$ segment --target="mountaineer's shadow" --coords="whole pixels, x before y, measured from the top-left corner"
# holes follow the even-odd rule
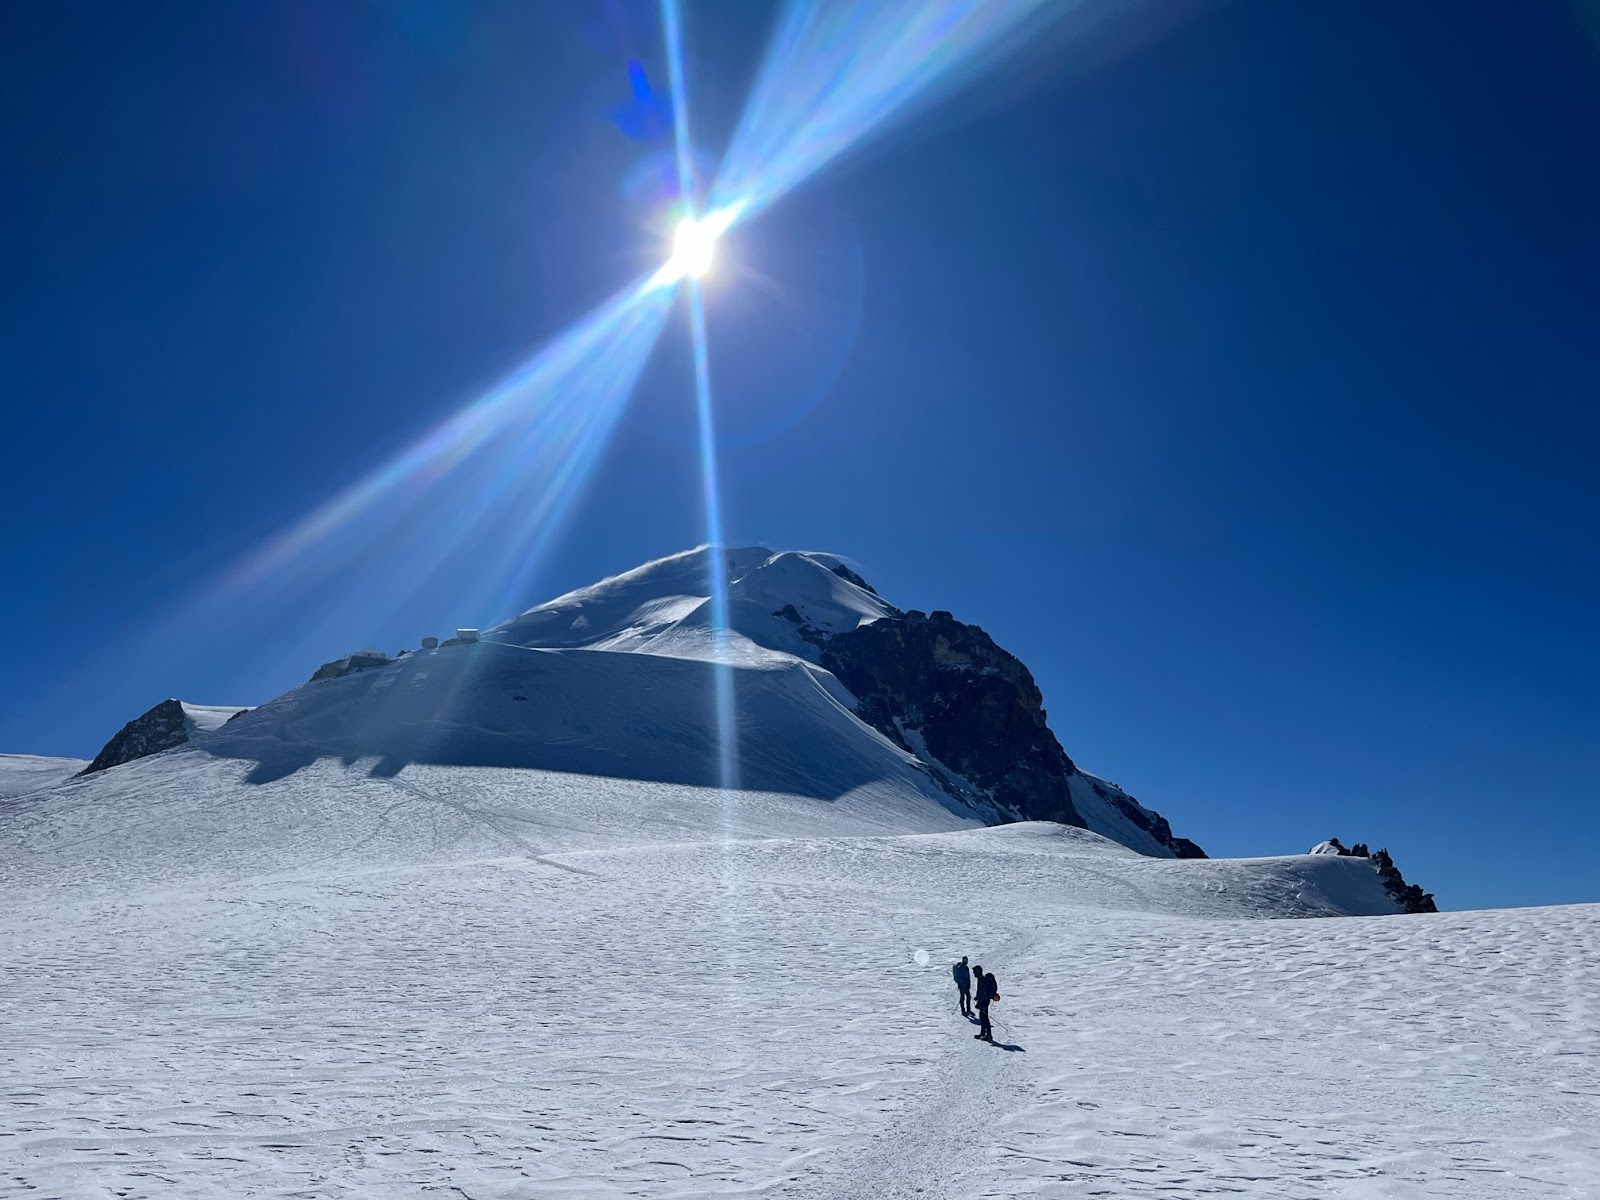
[[[1011,1052],[1025,1052],[1024,1048],[1016,1044],[997,1042],[999,1041],[991,1041],[987,1043],[995,1048]],[[972,1026],[981,1026],[981,1021],[975,1016],[967,1015],[966,1018]]]

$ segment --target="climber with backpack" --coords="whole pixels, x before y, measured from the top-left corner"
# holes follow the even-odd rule
[[[954,981],[958,989],[960,1010],[963,1016],[972,1017],[971,1000],[971,978],[969,970],[967,956],[963,956],[960,961],[952,965],[952,973]]]
[[[993,973],[985,973],[981,965],[975,968],[977,983],[976,1000],[980,1025],[980,1029],[975,1038],[993,1043],[993,1038],[989,1015],[989,1006],[1000,999],[996,977]]]

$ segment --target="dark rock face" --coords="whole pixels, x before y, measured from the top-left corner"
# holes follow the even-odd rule
[[[151,755],[186,743],[188,739],[186,717],[180,701],[168,698],[128,723],[113,737],[83,771],[85,775]]]
[[[849,582],[871,594],[877,596],[877,592],[865,579],[845,565],[839,564],[833,568],[834,573]]]
[[[1419,885],[1407,884],[1386,849],[1381,849],[1370,856],[1384,886],[1402,910],[1408,913],[1429,913],[1438,911],[1432,894],[1424,892]]]
[[[785,605],[773,615],[793,623],[802,639],[810,644],[819,648],[826,645],[831,635],[818,630],[809,625],[792,603]]]
[[[1419,885],[1407,884],[1388,851],[1384,848],[1370,854],[1366,843],[1356,843],[1347,849],[1337,838],[1331,838],[1311,851],[1315,853],[1326,853],[1330,851],[1340,856],[1369,859],[1385,888],[1401,910],[1407,913],[1432,913],[1438,911],[1433,895],[1422,890]]]
[[[821,662],[859,699],[858,716],[904,747],[921,751],[984,791],[999,811],[1019,819],[1042,819],[1083,827],[1085,823],[1073,804],[1066,780],[1076,769],[1046,725],[1041,695],[1023,664],[999,648],[980,628],[961,624],[942,611],[929,618],[913,611],[898,619],[884,619],[829,638],[822,647]]]
[[[339,678],[358,671],[387,666],[392,660],[377,650],[363,650],[322,665],[314,673],[309,682]]]
[[[858,699],[857,716],[927,763],[942,786],[956,798],[990,808],[998,821],[1046,820],[1085,828],[1086,822],[1074,804],[1069,781],[1079,772],[1048,726],[1041,693],[1027,668],[979,627],[959,622],[948,612],[902,611],[845,633],[830,634],[809,627],[791,605],[775,614],[794,623],[803,639],[819,648],[819,661]],[[1205,857],[1192,841],[1175,837],[1163,818],[1096,784],[1096,792],[1178,857]],[[859,586],[865,585],[842,566],[835,571]]]
[[[1170,824],[1164,817],[1133,802],[1129,798],[1110,791],[1095,780],[1090,785],[1096,794],[1123,814],[1129,821],[1149,834],[1155,841],[1172,849],[1177,858],[1204,858],[1208,857],[1202,849],[1190,839],[1177,837],[1171,831]]]

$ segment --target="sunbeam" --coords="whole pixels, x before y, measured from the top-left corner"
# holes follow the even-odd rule
[[[664,269],[686,282],[689,299],[706,535],[713,642],[717,657],[714,672],[714,698],[718,736],[718,778],[725,792],[738,787],[738,752],[733,675],[728,642],[728,584],[717,466],[717,448],[711,391],[703,297],[696,262],[677,251]],[[717,210],[696,222],[692,148],[684,87],[681,31],[677,0],[662,0],[661,7],[673,100],[680,191],[684,221],[694,223],[696,246],[704,245],[705,266],[709,266],[710,247],[738,212],[736,208]]]
[[[717,451],[710,383],[703,300],[699,286],[691,281],[689,291],[704,503],[708,549],[707,561],[710,580],[712,633],[718,656],[715,674],[715,698],[719,743],[719,778],[724,789],[738,788],[738,752],[729,626],[728,583],[717,465]]]
[[[393,525],[418,508],[447,515],[451,537],[466,537],[489,511],[514,501],[524,531],[534,522],[546,523],[540,538],[549,537],[548,520],[568,505],[610,433],[658,337],[671,297],[644,284],[632,284],[578,322],[500,384],[402,452],[337,495],[238,565],[224,581],[231,591],[297,571],[307,557],[336,546],[352,528],[376,522]]]
[[[780,17],[740,121],[711,191],[711,211],[733,210],[739,220],[754,215],[836,159],[961,86],[1042,25],[1078,8],[1080,0],[883,0],[867,5],[854,0],[790,0]]]
[[[374,637],[424,594],[451,606],[445,617],[466,625],[508,617],[525,598],[528,581],[581,496],[656,343],[671,306],[671,294],[638,281],[577,322],[498,386],[250,555],[177,614],[176,628],[156,631],[168,654],[202,651],[203,640],[177,631],[280,627],[306,649],[347,641],[353,629]]]

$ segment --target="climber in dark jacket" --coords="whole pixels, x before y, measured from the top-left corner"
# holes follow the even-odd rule
[[[969,970],[967,956],[963,956],[960,961],[952,966],[952,974],[959,993],[959,1003],[962,1014],[970,1018],[972,1014],[971,1003],[971,978]]]
[[[980,1031],[975,1037],[989,1042],[993,1041],[992,1032],[989,1015],[989,1007],[991,1003],[999,1000],[997,981],[993,973],[985,973],[981,965],[975,968],[977,980],[976,1000],[980,1024]]]

